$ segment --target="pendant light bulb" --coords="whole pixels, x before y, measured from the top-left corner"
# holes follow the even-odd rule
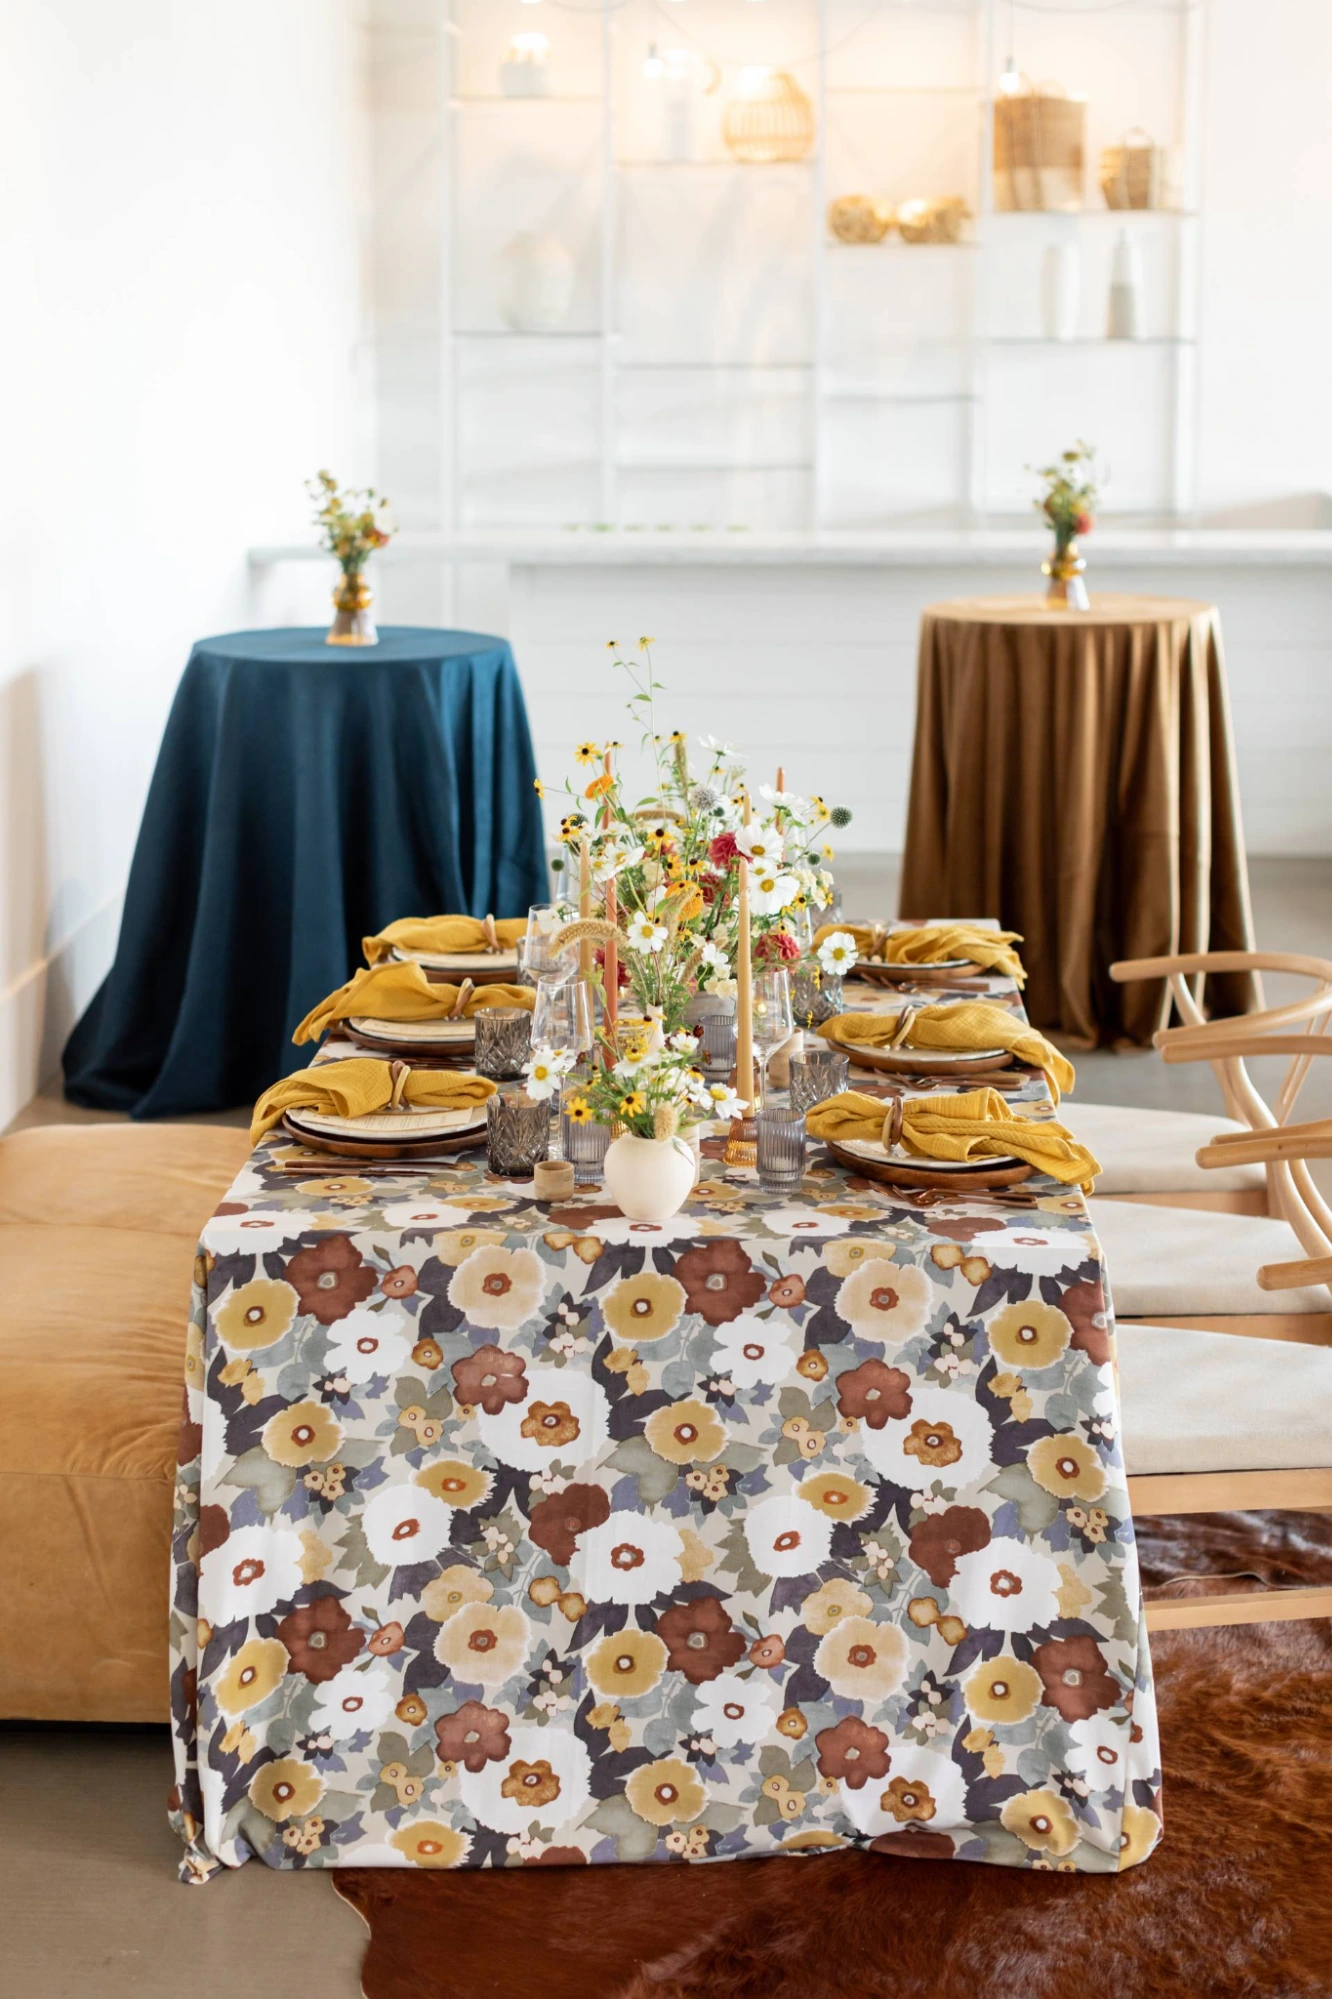
[[[998,82],[999,93],[1007,97],[1012,97],[1021,93],[1022,81],[1014,56],[1011,52],[1006,61]]]
[[[651,42],[643,66],[643,76],[648,79],[658,79],[664,74],[664,64],[659,52],[656,42]]]

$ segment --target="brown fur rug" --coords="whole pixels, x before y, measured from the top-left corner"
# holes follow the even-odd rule
[[[1165,1768],[1166,1840],[1148,1863],[1120,1877],[1073,1877],[851,1852],[795,1863],[778,1859],[709,1865],[461,1872],[347,1871],[332,1878],[371,1930],[362,1974],[366,1999],[1176,1999],[1311,1999],[1329,1992],[1329,1624],[1289,1622],[1158,1634],[1153,1644]],[[1140,1523],[1141,1560],[1150,1595],[1192,1593],[1180,1573],[1253,1571],[1269,1585],[1327,1580],[1329,1529],[1326,1515],[1232,1515]]]

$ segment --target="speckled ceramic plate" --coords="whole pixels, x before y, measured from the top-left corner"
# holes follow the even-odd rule
[[[466,1054],[474,1050],[476,1037],[475,1022],[471,1019],[418,1022],[396,1022],[367,1017],[352,1017],[345,1025],[361,1046],[386,1052]]]
[[[391,957],[398,962],[415,962],[430,970],[471,976],[477,984],[506,979],[517,970],[517,953],[512,948],[495,953],[480,952],[445,954],[411,951],[394,946]]]
[[[854,1064],[887,1073],[932,1076],[964,1075],[1009,1066],[1014,1060],[1011,1052],[1002,1048],[962,1051],[917,1049],[913,1048],[881,1049],[860,1046],[831,1037],[829,1045],[848,1055]]]
[[[1034,1169],[1026,1162],[1009,1155],[979,1162],[926,1161],[895,1147],[891,1153],[875,1141],[826,1142],[831,1155],[842,1167],[880,1183],[914,1189],[980,1191],[1011,1186],[1030,1177]]]

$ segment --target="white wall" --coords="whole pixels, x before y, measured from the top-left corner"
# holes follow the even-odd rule
[[[109,961],[130,854],[169,699],[194,638],[247,622],[245,551],[258,532],[305,533],[304,479],[321,464],[359,472],[357,399],[364,128],[357,0],[115,0],[7,0],[0,27],[0,379],[5,385],[0,491],[0,876],[7,897],[0,929],[0,1125],[26,1100]]]

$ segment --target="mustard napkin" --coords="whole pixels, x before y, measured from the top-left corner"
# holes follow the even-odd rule
[[[1021,987],[1027,979],[1024,967],[1013,945],[1022,941],[1021,934],[983,929],[960,923],[921,926],[892,932],[884,939],[883,956],[887,963],[931,964],[950,959],[967,959],[987,969],[1005,973]]]
[[[391,1102],[393,1085],[391,1065],[383,1060],[351,1058],[297,1071],[270,1087],[255,1105],[250,1132],[254,1144],[279,1123],[285,1110],[303,1108],[339,1117],[360,1117],[381,1111]],[[402,1100],[414,1108],[462,1109],[484,1103],[496,1090],[496,1084],[475,1074],[439,1070],[411,1070],[407,1078]]]
[[[933,964],[951,958],[965,958],[985,968],[1003,972],[1021,986],[1027,978],[1020,959],[1010,947],[1021,940],[1021,934],[987,930],[963,923],[919,926],[891,932],[886,925],[824,924],[814,932],[814,949],[836,931],[853,937],[859,958],[895,963]]]
[[[445,1020],[454,1016],[462,986],[451,983],[430,983],[421,965],[405,961],[389,962],[358,970],[350,981],[317,1005],[298,1026],[292,1038],[295,1043],[317,1040],[336,1020],[359,1016],[406,1022]],[[458,1011],[468,1019],[482,1007],[495,1006],[532,1008],[536,996],[531,988],[505,984],[476,985]]]
[[[486,929],[481,919],[463,915],[447,915],[430,918],[411,918],[394,921],[378,934],[363,939],[363,951],[370,965],[390,959],[393,948],[440,954],[484,952],[490,949]],[[526,932],[526,919],[495,919],[494,927],[501,948],[511,949]]]
[[[1056,1121],[1018,1118],[997,1091],[988,1088],[953,1096],[907,1098],[901,1102],[901,1127],[896,1140],[906,1151],[925,1158],[954,1161],[1015,1155],[1064,1184],[1078,1184],[1088,1193],[1101,1167],[1093,1155]],[[819,1103],[806,1114],[807,1134],[819,1139],[891,1142],[890,1132],[899,1106],[850,1090]]]
[[[824,1023],[816,1030],[821,1037],[843,1048],[955,1050],[1002,1048],[1011,1052],[1017,1060],[1044,1071],[1055,1103],[1075,1086],[1075,1069],[1038,1031],[1005,1009],[982,1001],[968,1001],[881,1013],[843,1013]]]

